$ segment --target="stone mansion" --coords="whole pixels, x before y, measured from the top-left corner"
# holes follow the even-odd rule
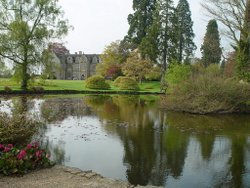
[[[84,54],[80,51],[79,53],[71,54],[69,52],[61,43],[54,43],[50,45],[50,49],[53,54],[52,53],[53,57],[52,63],[53,63],[52,69],[53,73],[55,79],[68,80],[82,80],[87,78],[95,74],[96,70],[96,66],[99,62],[100,64],[100,59],[99,55],[95,54]]]

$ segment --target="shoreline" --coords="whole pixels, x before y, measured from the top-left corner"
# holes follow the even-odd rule
[[[83,171],[79,169],[65,166],[55,165],[54,167],[33,171],[21,177],[0,177],[0,188],[26,188],[28,187],[45,188],[43,187],[50,188],[58,187],[63,188],[83,188],[81,187],[88,188],[157,188],[156,186],[152,186],[148,185],[149,186],[132,185],[127,182],[104,177],[94,172],[90,171]]]
[[[54,94],[52,95],[69,94],[113,94],[132,95],[164,95],[165,93],[160,92],[138,91],[113,91],[103,90],[105,91],[99,90],[50,90],[38,91],[26,90],[28,91],[23,90],[19,90],[9,91],[7,92],[3,90],[0,90],[0,96],[13,95],[49,95]]]

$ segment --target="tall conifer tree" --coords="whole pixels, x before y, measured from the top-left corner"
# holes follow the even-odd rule
[[[166,71],[167,67],[167,64],[170,63],[171,60],[175,59],[176,53],[175,43],[176,43],[174,35],[175,35],[174,27],[173,23],[175,22],[174,18],[175,19],[174,15],[175,9],[173,4],[173,0],[159,0],[160,8],[160,20],[161,24],[159,45],[160,49],[160,59],[162,62],[163,66],[163,70]]]
[[[217,22],[214,19],[209,21],[204,39],[203,44],[201,47],[202,57],[202,62],[205,67],[206,67],[213,63],[218,64],[219,64],[221,60],[222,50],[220,46],[220,39]]]
[[[129,15],[128,17],[128,21],[130,26],[128,33],[128,35],[124,38],[127,40],[128,40],[133,43],[135,48],[137,48],[140,44],[145,36],[150,26],[152,25],[153,21],[153,15],[155,8],[156,0],[133,0],[133,10],[135,11],[134,13]]]
[[[173,0],[157,0],[156,6],[153,18],[153,22],[152,24],[147,31],[146,35],[143,39],[139,47],[140,51],[146,56],[150,58],[152,61],[157,62],[161,62],[163,70],[166,71],[167,67],[167,65],[171,60],[176,59],[176,54],[175,45],[176,41],[174,35],[175,31],[174,30],[173,23],[175,22],[174,17],[174,9]]]
[[[191,18],[191,13],[190,9],[189,4],[186,0],[179,0],[179,2],[176,9],[177,22],[176,23],[177,40],[178,60],[180,62],[189,63],[190,59],[193,55],[194,51],[196,50],[196,46],[193,41],[195,34],[194,36],[193,27],[193,22]]]
[[[157,63],[158,58],[159,54],[159,38],[161,25],[160,24],[159,7],[157,6],[154,12],[153,18],[153,22],[151,26],[148,29],[146,33],[146,35],[142,40],[138,48],[139,48],[143,58],[144,57],[149,58],[152,62]]]

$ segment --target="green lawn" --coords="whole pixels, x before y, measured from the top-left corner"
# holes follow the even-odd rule
[[[79,91],[88,90],[92,90],[90,89],[85,88],[85,84],[84,81],[80,80],[47,80],[43,82],[38,82],[38,80],[35,84],[35,86],[41,86],[46,90],[75,90]],[[141,84],[139,84],[140,88],[140,92],[160,92],[160,82],[155,81],[151,81],[149,82],[144,82]],[[12,90],[20,90],[20,85],[10,79],[0,79],[0,90],[3,90],[5,86],[9,86]],[[111,87],[112,88],[108,91],[123,91],[113,85],[113,81],[107,81],[110,83]]]

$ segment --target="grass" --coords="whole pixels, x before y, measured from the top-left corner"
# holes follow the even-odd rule
[[[35,86],[41,86],[46,90],[59,90],[57,91],[65,90],[86,91],[97,91],[95,90],[85,88],[85,81],[79,80],[47,80],[43,83],[35,82]],[[140,88],[140,91],[138,92],[160,92],[160,82],[155,81],[152,81],[148,82],[144,82],[141,84],[139,84]],[[15,91],[20,90],[20,84],[19,84],[15,82],[10,79],[2,79],[1,77],[0,82],[0,90],[4,90],[4,87],[7,86],[11,87],[11,89]],[[107,91],[125,91],[127,90],[122,90],[117,87],[113,85],[113,81],[108,81],[111,86],[112,87],[108,90]]]

